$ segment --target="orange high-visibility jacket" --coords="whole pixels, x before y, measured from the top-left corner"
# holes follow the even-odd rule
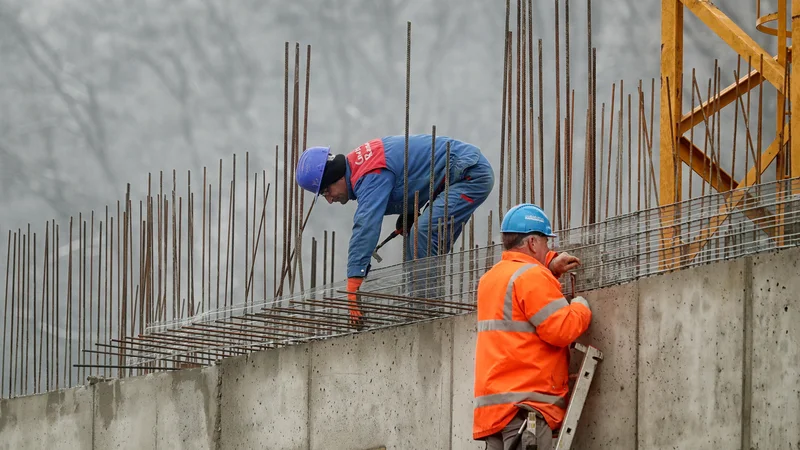
[[[473,439],[481,439],[501,431],[518,412],[517,404],[526,404],[539,411],[553,430],[558,429],[563,421],[567,402],[569,345],[587,329],[591,320],[591,311],[587,301],[580,297],[568,303],[562,294],[560,284],[547,268],[530,256],[516,251],[504,251],[501,261],[480,278],[477,295],[478,311],[475,377]]]

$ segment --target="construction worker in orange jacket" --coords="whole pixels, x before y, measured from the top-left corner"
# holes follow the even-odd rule
[[[566,253],[557,254],[549,250],[548,237],[554,237],[549,220],[542,209],[532,204],[521,204],[508,211],[500,225],[504,250],[501,261],[480,278],[477,295],[478,312],[475,373],[473,439],[486,441],[488,449],[535,448],[549,450],[552,445],[552,432],[560,427],[564,417],[568,398],[568,361],[570,344],[588,328],[592,318],[588,302],[579,296],[570,303],[563,296],[558,278],[561,274],[578,266],[581,261]],[[529,412],[535,414],[536,420],[527,420]]]

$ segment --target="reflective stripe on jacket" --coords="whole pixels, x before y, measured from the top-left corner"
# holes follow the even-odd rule
[[[516,404],[526,404],[541,412],[551,429],[558,429],[564,417],[568,395],[568,369],[569,345],[589,327],[592,312],[583,297],[568,303],[561,292],[561,286],[554,276],[534,258],[520,252],[504,251],[501,261],[480,278],[477,295],[478,313],[475,376],[473,438],[480,439],[501,431],[517,413]]]

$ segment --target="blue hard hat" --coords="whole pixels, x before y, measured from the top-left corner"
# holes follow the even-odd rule
[[[542,209],[534,204],[524,203],[513,207],[507,212],[502,221],[501,228],[501,233],[518,233],[525,234],[537,232],[549,237],[557,237],[552,232],[551,223]]]
[[[330,151],[330,147],[310,147],[300,155],[296,172],[296,181],[299,186],[315,195],[319,195],[320,186]]]

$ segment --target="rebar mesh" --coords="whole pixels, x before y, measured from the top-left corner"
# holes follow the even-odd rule
[[[597,224],[560,231],[551,246],[578,256],[583,263],[573,277],[563,277],[564,290],[581,292],[627,282],[644,276],[773,249],[796,246],[800,241],[800,179],[795,178],[693,199],[667,207],[655,208],[617,217]],[[338,282],[277,299],[211,311],[190,318],[151,324],[143,336],[124,339],[120,343],[129,365],[157,369],[206,364],[222,357],[359,331],[349,323],[349,304],[345,283]],[[475,295],[479,278],[501,257],[501,246],[473,247],[445,255],[403,263],[373,271],[361,287],[359,303],[364,315],[363,329],[370,330],[472,312],[476,306]]]

